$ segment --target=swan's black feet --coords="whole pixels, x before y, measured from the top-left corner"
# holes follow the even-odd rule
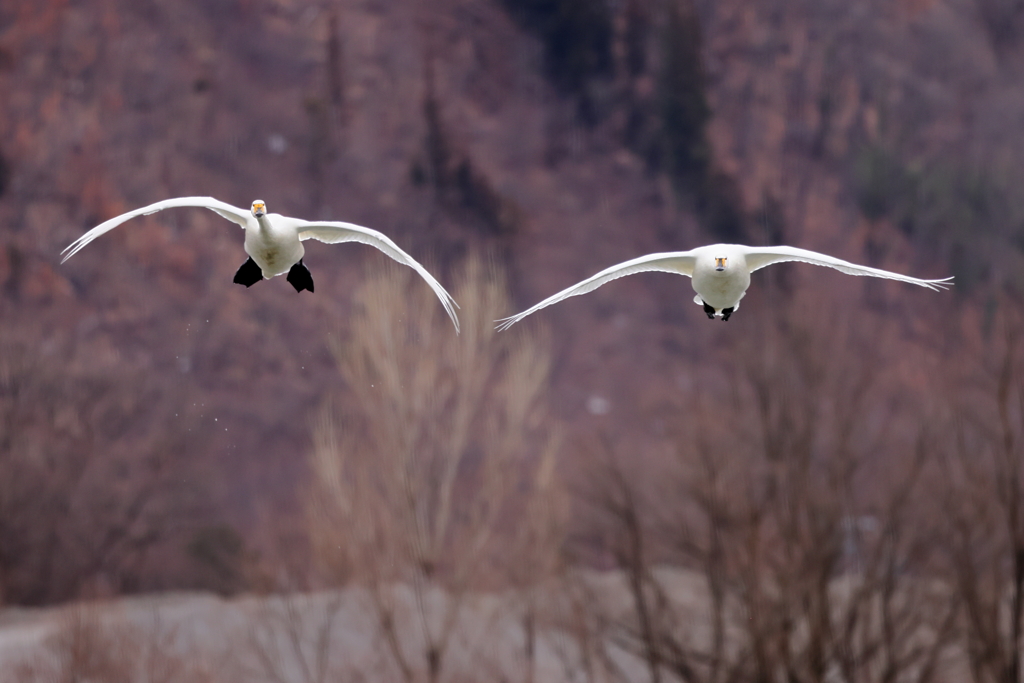
[[[702,302],[704,311],[707,315],[709,319],[714,319],[715,315],[715,309],[711,306],[705,302]]]
[[[730,307],[732,308],[727,308],[722,310],[722,321],[728,321],[730,316],[734,311],[734,307]]]
[[[240,284],[249,287],[263,279],[262,270],[254,261],[250,256],[241,266],[237,271],[233,279],[234,283]]]
[[[287,281],[292,284],[296,291],[300,292],[305,289],[313,293],[314,291],[314,285],[313,280],[309,271],[304,265],[301,260],[292,266],[287,277]]]

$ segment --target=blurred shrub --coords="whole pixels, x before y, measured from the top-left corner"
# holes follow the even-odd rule
[[[1024,192],[993,171],[968,165],[956,159],[935,161],[924,165],[903,162],[894,150],[878,146],[866,146],[854,157],[854,183],[859,207],[864,216],[870,220],[889,219],[909,236],[931,240],[960,239],[983,234],[1014,234],[1024,227]]]
[[[187,490],[181,482],[192,480],[186,458],[174,457],[187,450],[173,412],[181,403],[181,387],[159,386],[151,367],[126,360],[102,360],[107,341],[98,335],[73,345],[57,338],[55,350],[70,360],[58,364],[31,339],[20,339],[18,325],[0,325],[0,593],[8,604],[40,605],[106,591],[125,592],[172,582],[173,567],[145,561],[182,544],[177,522],[192,519],[200,510],[202,494],[193,486]],[[195,438],[187,445],[201,452],[206,443]]]
[[[197,587],[214,591],[224,595],[229,595],[243,588],[245,581],[245,564],[247,556],[244,540],[234,528],[227,524],[217,524],[200,528],[193,535],[186,547],[187,554],[198,566],[200,570]]]
[[[914,178],[897,158],[888,150],[879,146],[865,146],[854,157],[854,183],[859,210],[867,219],[874,221],[903,212],[908,202],[912,203]]]
[[[988,33],[990,41],[997,53],[1019,43],[1024,35],[1024,3],[1020,0],[975,0],[983,24]]]
[[[923,165],[904,161],[897,150],[879,145],[869,145],[859,150],[853,157],[853,183],[859,208],[862,214],[871,221],[888,220],[913,240],[947,255],[957,281],[958,291],[966,291],[989,276],[988,265],[992,260],[984,254],[985,245],[993,241],[1006,240],[1024,250],[1024,189],[1008,175],[992,169],[975,166],[956,157],[935,160]]]
[[[661,67],[658,76],[658,108],[661,128],[656,153],[660,158],[660,166],[676,179],[698,186],[708,174],[711,161],[711,150],[706,135],[706,126],[711,117],[711,111],[707,101],[705,79],[701,56],[701,31],[698,17],[690,3],[669,3],[667,20],[660,37]]]
[[[1,150],[0,151],[0,196],[3,196],[10,182],[11,170],[9,164],[6,159]]]
[[[216,679],[207,658],[181,638],[180,629],[163,624],[158,610],[154,610],[152,623],[140,623],[127,620],[113,608],[105,607],[103,602],[73,606],[59,617],[59,625],[40,647],[19,659],[7,656],[0,672],[0,680],[21,683],[61,683],[75,681],[94,683],[130,683],[134,681],[169,683],[208,683],[215,680],[246,680],[241,678],[230,678],[231,673],[221,663]]]

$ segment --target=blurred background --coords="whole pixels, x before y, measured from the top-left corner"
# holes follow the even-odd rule
[[[1024,682],[1024,2],[1009,0],[0,0],[0,680],[25,681],[914,681]],[[240,231],[208,210],[179,208],[132,220],[61,266],[60,250],[102,220],[164,198],[206,194],[243,208],[259,197],[282,215],[353,222],[383,231],[435,274],[461,304],[459,337],[425,283],[368,246],[306,244],[317,293],[298,295],[281,277],[244,290],[230,280],[245,258]],[[791,263],[758,272],[740,311],[725,324],[704,317],[685,278],[643,273],[559,304],[498,335],[492,324],[610,265],[651,252],[689,249],[710,242],[788,244],[923,278],[956,276],[946,293]]]

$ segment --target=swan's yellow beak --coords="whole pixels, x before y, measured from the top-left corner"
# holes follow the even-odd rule
[[[724,271],[726,267],[727,257],[715,257],[716,265],[716,271]]]
[[[257,201],[252,203],[252,214],[257,217],[265,215],[266,211],[264,202]]]

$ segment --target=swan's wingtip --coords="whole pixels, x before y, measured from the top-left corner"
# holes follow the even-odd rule
[[[454,310],[451,306],[445,304],[445,310],[453,324],[457,335],[459,334],[461,329],[460,322],[457,315]],[[450,302],[454,304],[454,299]]]
[[[495,331],[504,331],[510,328],[517,320],[515,316],[513,316],[508,318],[496,320],[492,322],[497,323],[495,327]]]

